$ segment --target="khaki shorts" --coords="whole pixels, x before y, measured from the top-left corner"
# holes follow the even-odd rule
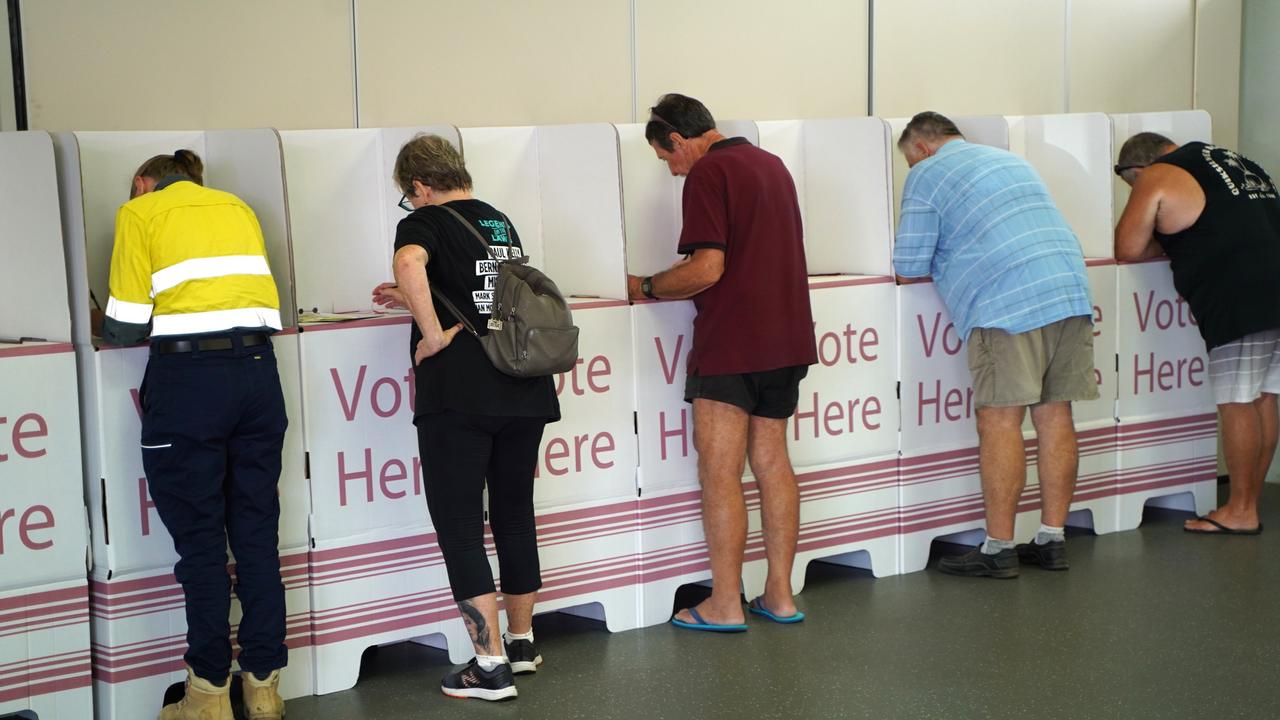
[[[1012,334],[999,329],[975,328],[968,338],[968,361],[973,381],[975,406],[1028,406],[1044,403],[1094,400],[1099,397],[1093,354],[1093,325],[1089,316],[1075,316],[1024,333]]]

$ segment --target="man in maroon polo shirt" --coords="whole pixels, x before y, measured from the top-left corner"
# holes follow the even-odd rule
[[[646,126],[646,138],[674,176],[686,176],[682,202],[683,226],[677,251],[687,256],[664,272],[648,277],[629,276],[630,298],[692,299],[697,310],[684,399],[692,403],[704,526],[711,559],[713,590],[708,600],[675,614],[672,623],[691,630],[745,631],[740,587],[747,518],[741,480],[748,461],[760,489],[768,574],[764,594],[750,602],[749,611],[778,622],[799,622],[804,616],[795,607],[790,580],[796,547],[799,517],[798,489],[786,446],[786,423],[797,407],[799,382],[817,360],[798,202],[793,179],[780,159],[739,137],[724,138],[703,103],[682,95],[668,94],[659,99]]]

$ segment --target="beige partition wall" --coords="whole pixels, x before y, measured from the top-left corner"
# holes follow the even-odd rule
[[[1215,144],[1237,149],[1239,144],[1243,11],[1243,0],[1196,0],[1195,66],[1194,71],[1194,107],[1207,110],[1213,118],[1213,139]]]
[[[434,120],[462,126],[522,125],[625,120],[631,112],[630,0],[560,0],[556,2],[519,2],[515,0],[478,0],[425,3],[413,0],[356,0],[356,29],[361,127],[417,125]]]
[[[353,123],[354,93],[351,51],[351,0],[218,0],[214,2],[39,0],[22,2],[28,107],[31,128],[88,130],[259,127],[342,127]]]
[[[0,131],[11,131],[16,129],[15,118],[14,95],[12,80],[11,49],[8,28],[9,24],[7,3],[0,4]]]
[[[680,92],[701,99],[717,118],[745,117],[759,120],[867,115],[868,7],[867,0],[793,0],[784,4],[773,0],[635,0],[635,59],[636,121],[647,121],[647,110],[663,92]]]
[[[1066,0],[986,0],[966,2],[951,0],[892,0],[874,3],[873,114],[881,117],[910,116],[926,108],[957,115],[998,114],[1042,114],[1064,112],[1064,56]]]
[[[1070,36],[1069,41],[1070,111],[1121,113],[1190,109],[1192,104],[1193,60],[1195,28],[1195,0],[1071,0]]]
[[[1263,166],[1274,178],[1280,176],[1280,138],[1275,131],[1276,118],[1280,116],[1280,85],[1276,78],[1276,69],[1280,67],[1280,44],[1274,40],[1280,36],[1280,4],[1272,0],[1246,0],[1243,19],[1244,25],[1241,92],[1242,96],[1240,126],[1240,150]]]

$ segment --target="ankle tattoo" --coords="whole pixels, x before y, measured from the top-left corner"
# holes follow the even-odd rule
[[[471,638],[474,645],[488,650],[491,638],[490,631],[483,615],[470,600],[462,600],[458,605]]]

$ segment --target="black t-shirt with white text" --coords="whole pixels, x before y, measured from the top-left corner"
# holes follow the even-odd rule
[[[561,417],[552,377],[516,378],[496,370],[477,339],[463,328],[448,346],[415,368],[416,395],[415,421],[421,416],[450,410],[463,413],[494,416],[541,417],[553,422]],[[411,244],[423,247],[428,253],[427,271],[429,284],[458,308],[481,335],[485,335],[497,276],[497,261],[487,256],[478,239],[444,208],[429,205],[418,209],[401,220],[396,229],[395,250]],[[492,254],[498,259],[524,255],[518,234],[503,214],[485,202],[476,199],[454,200],[447,204],[490,240]],[[448,329],[458,322],[451,311],[433,297],[433,304],[442,328]],[[411,325],[410,350],[411,358],[422,336],[416,322]]]
[[[1154,161],[1182,168],[1196,180],[1205,194],[1205,206],[1198,219],[1187,229],[1171,235],[1155,235],[1169,257],[1175,288],[1188,304],[1209,350],[1255,333],[1280,327],[1280,192],[1265,171],[1254,162],[1229,149],[1193,141]]]

